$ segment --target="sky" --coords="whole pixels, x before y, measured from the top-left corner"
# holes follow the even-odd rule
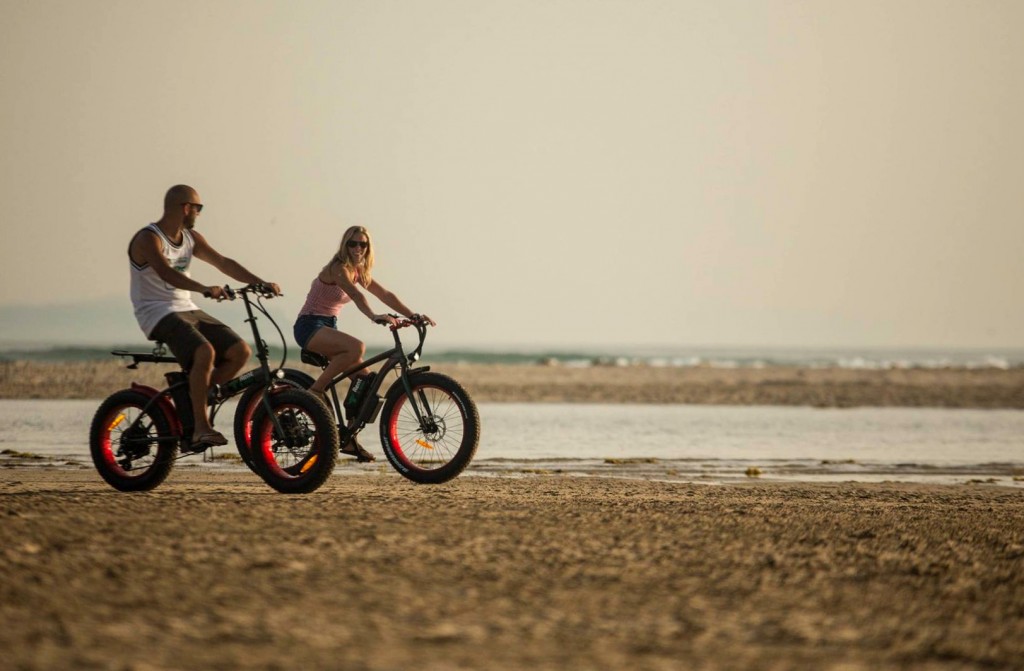
[[[289,0],[118,1],[0,0],[0,196],[4,244],[0,245],[0,340],[130,342],[141,339],[128,302],[127,242],[137,229],[159,218],[165,189],[180,182],[196,187],[206,206],[197,226],[217,250],[283,287],[285,296],[267,306],[288,329],[314,276],[334,252],[347,225],[368,226],[376,246],[375,278],[411,307],[437,320],[433,343],[462,347],[664,345],[775,347],[1022,347],[1024,119],[1024,3],[1014,0],[625,0]],[[342,328],[371,341],[387,337],[353,308],[342,314]],[[242,331],[238,308],[200,302],[202,307]],[[192,277],[211,285],[228,280],[198,260]]]

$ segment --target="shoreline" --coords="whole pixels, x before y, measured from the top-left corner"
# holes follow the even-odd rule
[[[477,402],[527,402],[622,403],[742,405],[793,405],[819,407],[921,407],[1003,409],[1024,409],[1024,368],[998,369],[950,368],[864,370],[840,368],[808,368],[781,366],[760,368],[720,368],[705,366],[672,368],[640,365],[579,367],[555,365],[464,364],[437,364],[430,369],[447,374],[461,382]],[[159,388],[165,386],[163,373],[177,369],[168,365],[145,365],[130,371],[120,361],[51,362],[0,361],[0,399],[59,399],[102,398],[134,381]],[[289,364],[316,377],[320,370],[303,364]]]
[[[287,496],[273,492],[250,473],[178,470],[151,494],[116,493],[89,470],[0,469],[0,547],[5,560],[0,575],[0,644],[13,668],[185,668],[534,669],[1015,668],[1024,652],[1024,527],[1024,494],[998,487],[879,484],[750,483],[715,486],[541,476],[517,479],[460,478],[441,486],[415,486],[396,474],[331,480],[313,495]]]

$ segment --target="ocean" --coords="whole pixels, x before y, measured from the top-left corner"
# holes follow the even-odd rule
[[[610,365],[614,366],[645,365],[664,367],[706,366],[728,368],[791,366],[815,368],[835,367],[857,369],[931,368],[982,368],[1005,369],[1024,367],[1024,348],[960,349],[806,348],[747,348],[670,346],[648,347],[608,347],[598,348],[452,348],[439,350],[428,348],[428,357],[432,362],[525,365],[557,363],[570,366]],[[0,361],[28,360],[37,361],[76,361],[109,360],[111,349],[150,351],[152,343],[139,342],[102,346],[76,346],[0,341]],[[282,351],[280,347],[271,345],[271,362],[280,362]],[[368,353],[382,351],[391,345],[368,345]],[[295,362],[298,352],[292,347],[288,352],[289,360]]]
[[[464,476],[521,477],[542,473],[716,484],[751,480],[964,483],[1024,487],[1024,411],[915,408],[820,409],[807,407],[484,403],[479,405],[482,427],[479,451]],[[88,428],[99,400],[0,400],[0,466],[15,461],[49,467],[92,467],[88,449]],[[363,442],[380,460],[372,465],[341,461],[335,476],[386,473],[397,476],[383,459],[376,425],[364,431]],[[198,468],[245,469],[236,461],[188,456],[180,464]],[[225,405],[217,425],[229,435],[233,408]],[[233,454],[233,447],[218,448],[218,454]]]

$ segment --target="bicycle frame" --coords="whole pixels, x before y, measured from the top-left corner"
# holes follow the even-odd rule
[[[259,285],[247,285],[239,289],[224,288],[229,301],[241,294],[247,313],[246,322],[250,324],[256,346],[259,368],[249,371],[217,388],[210,416],[211,424],[227,400],[242,393],[254,384],[264,384],[269,392],[275,381],[283,377],[282,371],[287,355],[283,359],[280,367],[272,371],[269,364],[269,349],[259,332],[250,294],[268,295],[266,288]],[[185,379],[170,385],[162,390],[157,390],[151,387],[133,384],[133,387],[149,395],[150,399],[128,429],[132,429],[143,419],[154,404],[165,404],[168,397],[175,402],[176,417],[180,435],[155,437],[156,442],[181,442],[183,446],[190,440],[194,425],[187,369],[166,374],[169,375],[183,375]],[[166,355],[166,347],[161,343],[150,353],[138,353],[121,350],[111,351],[113,355],[132,358],[133,362],[128,368],[137,369],[139,362],[162,363],[179,363],[175,357]],[[277,431],[284,433],[275,414],[271,410],[267,394],[263,394],[261,400]],[[276,321],[260,305],[259,310],[277,327]],[[225,387],[236,381],[242,382],[230,390]],[[183,419],[191,419],[191,423],[182,422]],[[178,458],[189,455],[181,454]]]
[[[342,445],[359,433],[367,424],[372,422],[381,403],[370,404],[369,399],[377,397],[386,375],[396,368],[400,369],[399,376],[408,395],[416,418],[423,425],[424,416],[414,398],[409,378],[411,372],[424,372],[430,370],[429,366],[411,368],[411,364],[415,363],[420,357],[426,336],[426,325],[418,321],[402,319],[397,326],[390,327],[395,343],[394,347],[370,358],[334,377],[328,385],[335,414],[338,419],[339,438]],[[382,361],[385,362],[373,380],[356,412],[356,416],[350,427],[345,427],[341,418],[344,417],[336,385],[356,374]],[[410,354],[406,355],[399,333],[400,329],[407,326],[415,326],[419,337],[419,344]],[[399,319],[400,315],[390,315]]]

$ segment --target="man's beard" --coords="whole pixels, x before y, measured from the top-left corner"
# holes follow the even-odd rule
[[[186,217],[184,220],[185,227],[189,230],[193,230],[195,226],[195,217]]]

